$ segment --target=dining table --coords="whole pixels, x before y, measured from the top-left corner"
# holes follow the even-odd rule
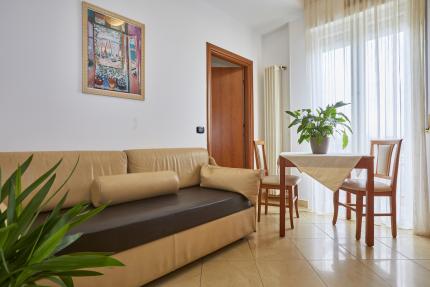
[[[325,186],[329,189],[334,192],[340,188],[343,182],[351,173],[352,169],[358,169],[367,170],[366,177],[367,177],[366,188],[366,214],[365,212],[366,224],[365,238],[366,244],[370,247],[374,245],[374,157],[367,155],[343,154],[322,154],[300,153],[284,152],[279,155],[280,181],[280,237],[285,237],[286,197],[290,207],[293,206],[293,189],[285,185],[286,168],[296,168],[301,172],[305,173]],[[290,226],[294,229],[293,214],[293,208],[289,208]],[[288,197],[285,196],[288,191]]]

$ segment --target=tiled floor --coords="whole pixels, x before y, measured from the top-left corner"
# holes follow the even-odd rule
[[[306,212],[301,212],[301,219],[295,219],[295,230],[287,229],[285,238],[278,238],[278,215],[275,208],[267,215],[263,215],[257,232],[202,259],[149,284],[148,286],[182,286],[186,287],[205,286],[261,286],[268,287],[285,286],[304,287],[321,286],[390,286],[419,287],[430,286],[430,239],[414,236],[411,231],[399,230],[397,239],[392,239],[390,229],[375,225],[375,248],[367,248],[363,240],[355,241],[355,223],[343,220],[339,220],[335,228],[331,224],[331,217],[319,216]]]

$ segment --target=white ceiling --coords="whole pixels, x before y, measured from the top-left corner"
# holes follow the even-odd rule
[[[303,14],[303,0],[204,0],[212,6],[221,10],[249,26],[253,29],[262,34],[270,32]]]

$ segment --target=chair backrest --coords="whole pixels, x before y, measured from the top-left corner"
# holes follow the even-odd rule
[[[376,162],[374,176],[377,177],[391,180],[391,186],[395,186],[397,181],[398,170],[402,139],[398,139],[394,140],[371,140],[371,148],[370,152],[372,156],[375,156]]]
[[[268,170],[266,157],[265,142],[266,141],[260,140],[254,140],[254,149],[256,161],[257,169],[261,171],[264,171],[264,175],[267,176],[268,174]]]

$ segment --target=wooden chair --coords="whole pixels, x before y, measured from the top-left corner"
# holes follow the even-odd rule
[[[389,213],[374,213],[375,216],[391,216],[391,230],[393,238],[397,237],[396,214],[396,198],[397,180],[400,154],[402,139],[398,140],[372,140],[370,144],[371,145],[370,154],[375,157],[376,163],[374,177],[375,177],[374,186],[374,196],[385,196],[390,198],[390,205],[391,209]],[[366,215],[363,211],[364,206],[363,199],[366,195],[366,179],[355,179],[347,178],[340,189],[346,191],[346,203],[339,202],[339,190],[334,193],[333,201],[334,205],[333,226],[337,221],[339,204],[347,208],[347,219],[351,219],[351,210],[356,212],[356,239],[359,240],[361,236],[362,217]],[[351,203],[351,194],[356,195],[356,204]]]
[[[265,142],[262,140],[254,140],[254,147],[257,169],[261,171],[260,188],[258,195],[258,222],[260,221],[261,209],[261,205],[264,204],[265,206],[265,215],[268,211],[268,206],[280,206],[280,201],[279,195],[273,194],[269,194],[269,190],[280,190],[280,179],[279,175],[269,175],[268,170],[266,157]],[[286,180],[285,182],[287,191],[286,198],[286,206],[289,210],[291,227],[293,228],[293,210],[295,206],[296,214],[297,218],[299,218],[298,203],[298,184],[300,181],[300,177],[292,175],[286,175]],[[262,190],[265,190],[265,197],[263,204],[261,198],[262,196]],[[260,153],[259,147],[261,147],[261,151]],[[290,197],[292,200],[290,201]]]

